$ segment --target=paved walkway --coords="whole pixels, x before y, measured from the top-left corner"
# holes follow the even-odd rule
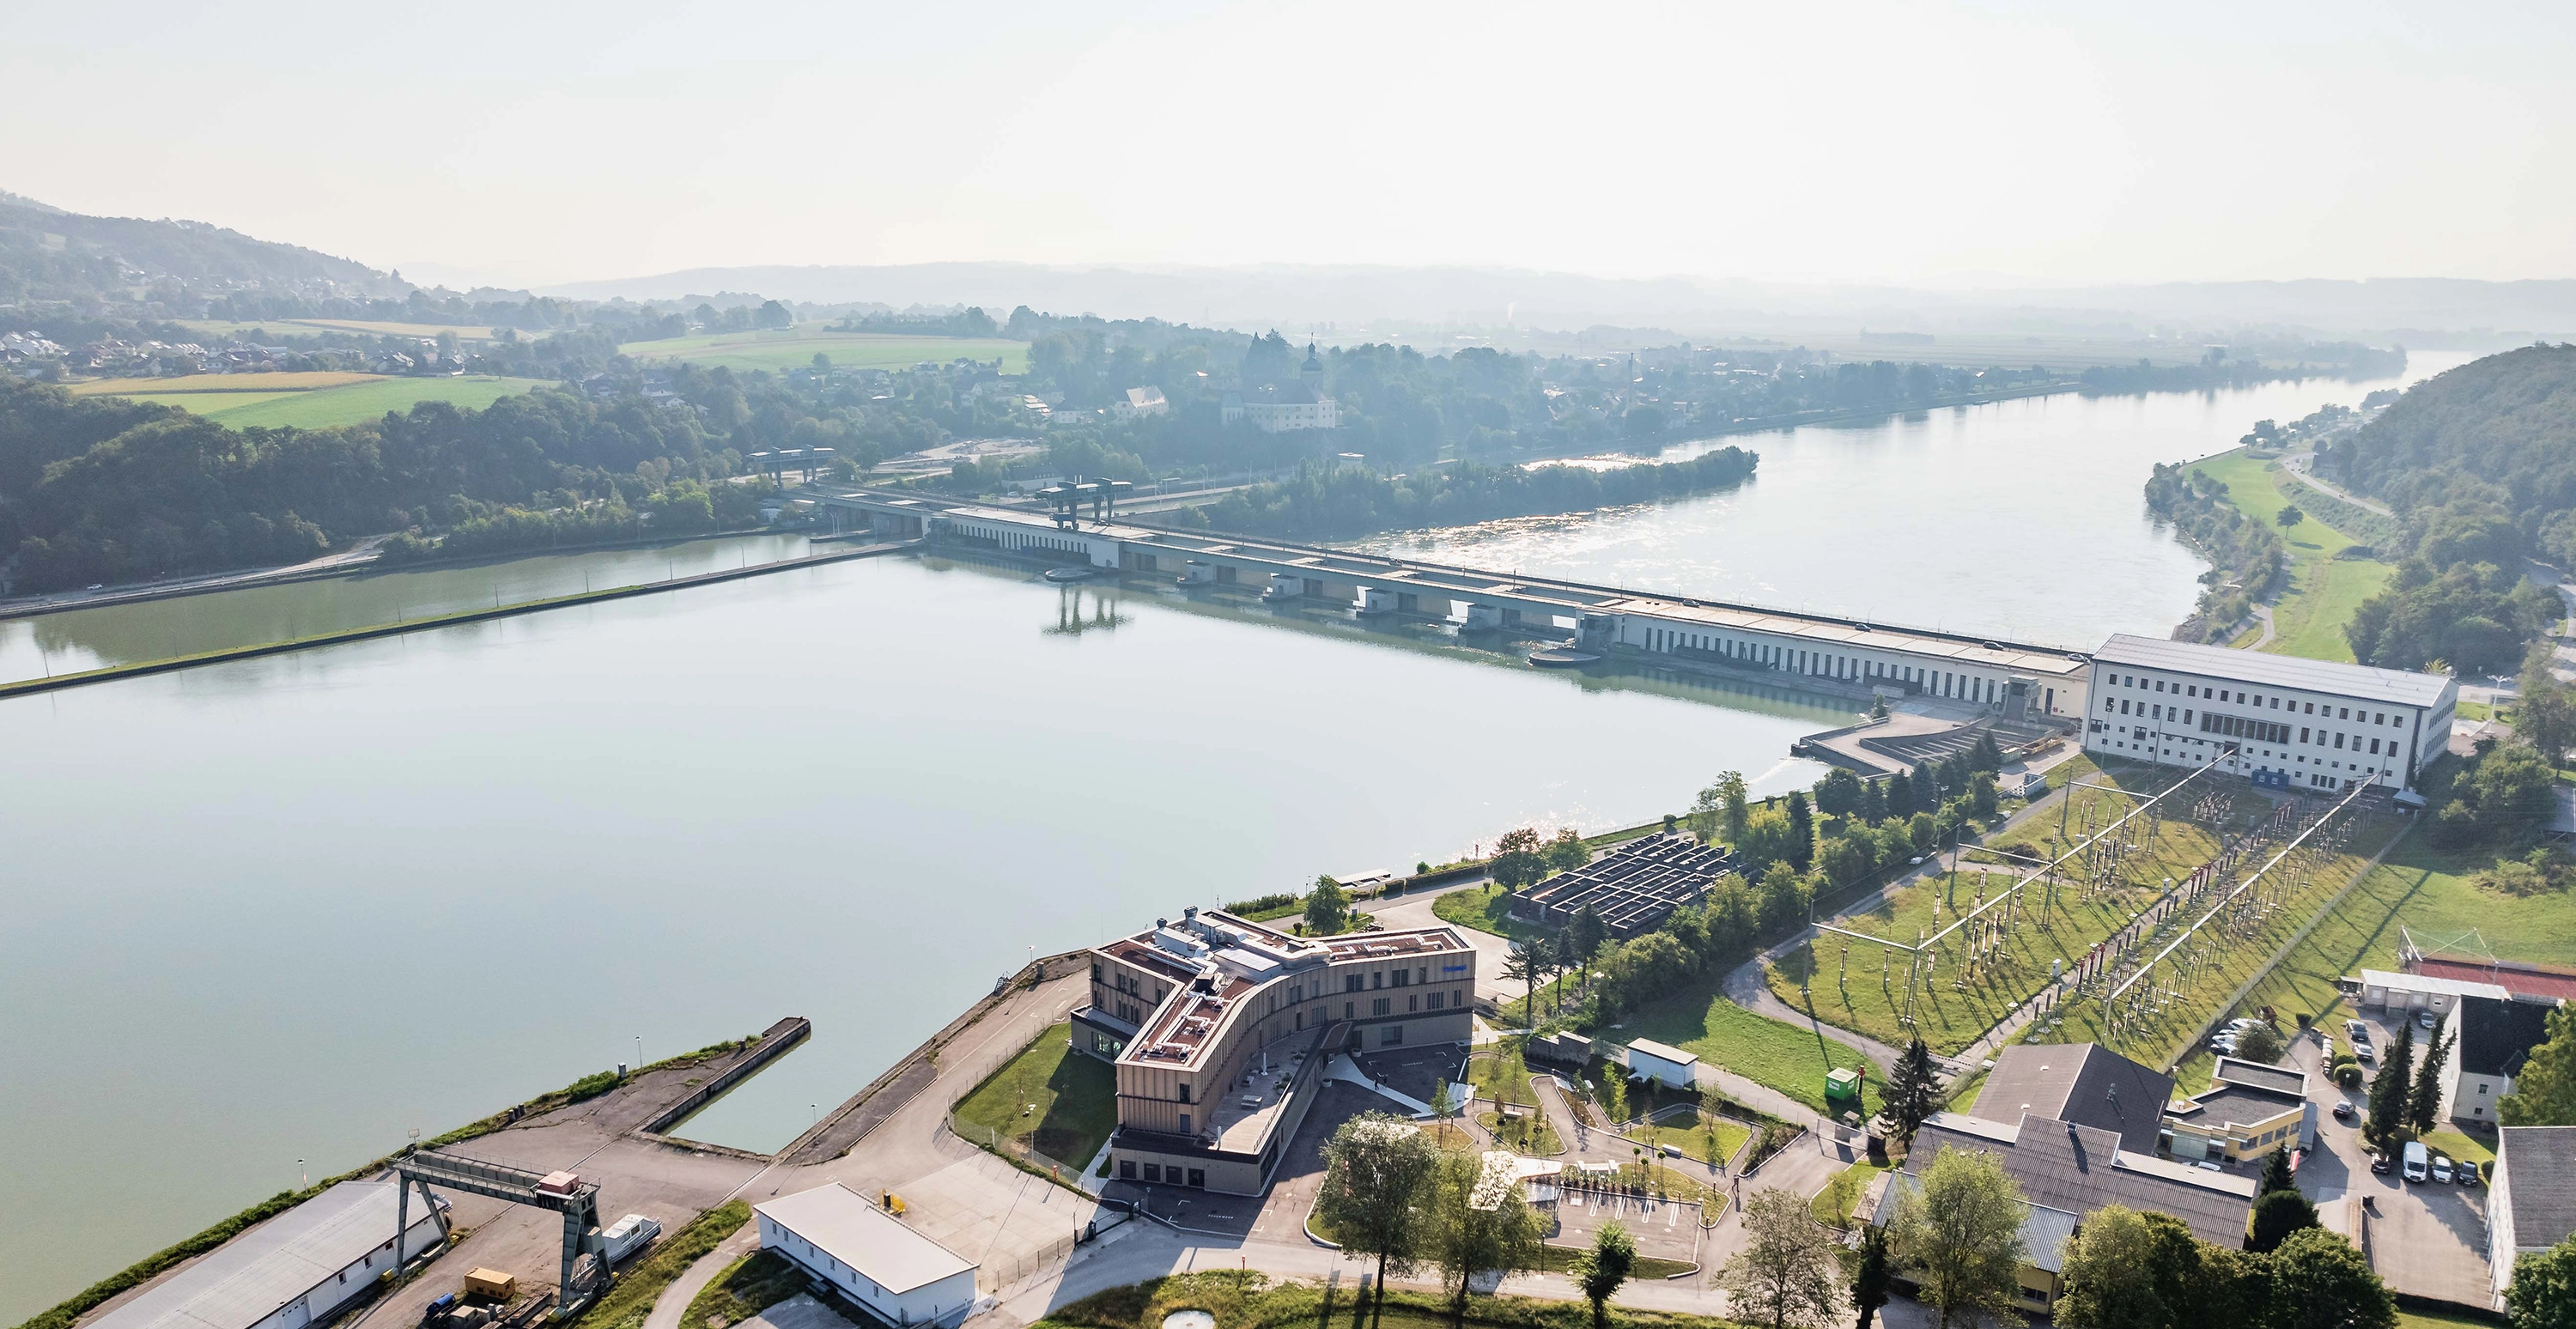
[[[2300,453],[2283,458],[2283,468],[2308,487],[2383,517],[2390,517],[2394,515],[2386,505],[2354,494],[2312,474],[2313,453]]]
[[[2273,606],[2259,604],[2251,606],[2251,611],[2261,624],[2260,636],[2243,649],[2259,650],[2275,639],[2276,631]]]
[[[735,1261],[753,1250],[758,1244],[759,1224],[750,1221],[693,1264],[658,1297],[645,1322],[644,1329],[678,1329],[687,1308],[714,1278]]]

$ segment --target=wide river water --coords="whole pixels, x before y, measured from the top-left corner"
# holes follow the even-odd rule
[[[685,1135],[760,1149],[781,1144],[1020,963],[1177,910],[1460,853],[1516,824],[1602,829],[1680,810],[1719,770],[1743,769],[1764,793],[1813,780],[1817,768],[1783,757],[1793,737],[1844,721],[1846,704],[1775,688],[1549,674],[1431,642],[1187,601],[1156,587],[1056,589],[1016,569],[887,557],[0,702],[0,1324],[268,1194],[344,1168],[622,1060],[651,1059],[807,1014],[815,1039],[685,1126]],[[1375,542],[1478,563],[2090,645],[2111,629],[2160,632],[2187,613],[2200,564],[2142,516],[2139,491],[2151,462],[2216,451],[2262,416],[2285,420],[2380,385],[2315,382],[2226,393],[2008,402],[1857,428],[1805,429],[1732,440],[1764,454],[1759,481],[1733,495]],[[249,642],[801,553],[801,539],[768,537],[348,578],[0,622],[0,679]],[[2410,379],[2458,362],[2420,355]]]

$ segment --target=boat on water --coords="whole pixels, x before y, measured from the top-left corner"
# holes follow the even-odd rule
[[[1088,580],[1094,576],[1093,570],[1085,567],[1056,567],[1047,569],[1042,575],[1046,581],[1054,583],[1070,583]]]
[[[1528,664],[1540,668],[1576,668],[1600,662],[1604,658],[1601,653],[1579,649],[1571,640],[1530,651],[1527,657]]]

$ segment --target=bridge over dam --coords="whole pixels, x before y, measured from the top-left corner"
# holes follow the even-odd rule
[[[1171,578],[1183,584],[1246,587],[1273,599],[1310,599],[1349,604],[1361,615],[1399,615],[1458,621],[1469,631],[1571,632],[1578,646],[1599,651],[1623,647],[1641,657],[1775,672],[1973,704],[2000,716],[2078,720],[2084,715],[2090,656],[2068,648],[1811,614],[1268,540],[997,507],[915,493],[811,488],[797,495],[814,500],[839,531],[866,529],[883,536],[984,549],[1070,566]]]

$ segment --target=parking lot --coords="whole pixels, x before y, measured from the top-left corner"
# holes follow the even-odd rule
[[[2318,1149],[2302,1160],[2299,1189],[2318,1204],[2322,1222],[2356,1240],[2388,1286],[2397,1292],[2476,1306],[2488,1305],[2490,1292],[2483,1186],[2404,1182],[2396,1169],[2385,1175],[2373,1175],[2360,1133],[2367,1114],[2367,1087],[2346,1092],[2329,1079],[2321,1062],[2322,1046],[2314,1037],[2295,1040],[2289,1060],[2307,1072],[2310,1098],[2319,1104]],[[2378,1018],[2364,1017],[2375,1050],[2390,1047],[2393,1027]],[[2349,1099],[2355,1114],[2350,1122],[2336,1120],[2332,1108]],[[2376,1058],[2365,1066],[2365,1075],[2377,1066]]]

